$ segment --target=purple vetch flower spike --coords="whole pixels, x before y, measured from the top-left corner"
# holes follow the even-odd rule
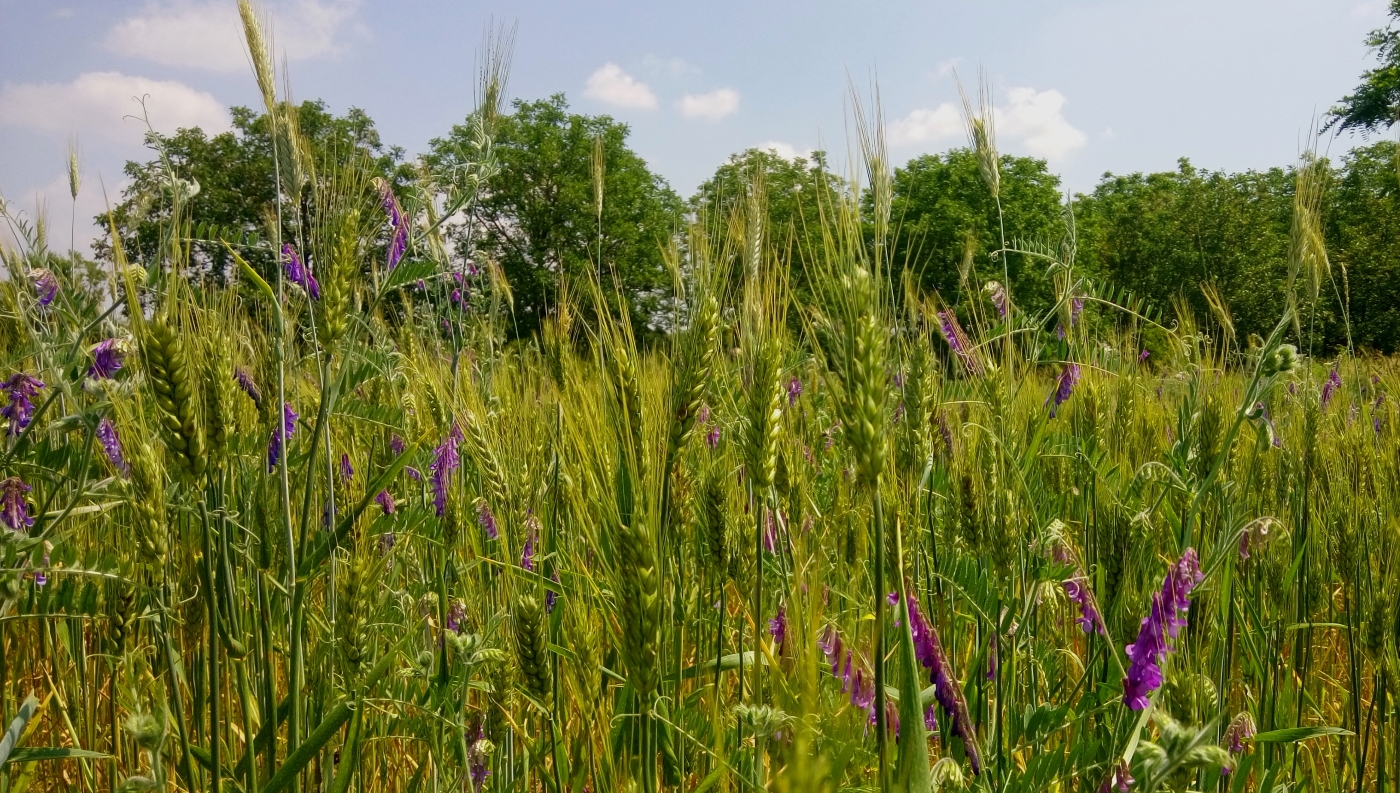
[[[790,406],[795,405],[803,392],[803,385],[799,377],[793,376],[790,380],[787,387],[787,393]]]
[[[994,280],[986,283],[984,289],[989,295],[1000,317],[1004,319],[1007,315],[1007,297],[1005,289],[1000,282]]]
[[[389,443],[390,450],[396,457],[403,455],[405,448],[405,442],[403,438],[396,434],[392,434]]]
[[[522,551],[521,561],[520,565],[525,571],[534,572],[535,568],[534,555],[535,557],[535,544],[536,540],[533,531],[527,535],[525,544]]]
[[[1068,597],[1079,606],[1080,614],[1076,621],[1086,634],[1096,632],[1102,635],[1106,635],[1106,629],[1095,598],[1086,578],[1082,575],[1063,581],[1062,585]]]
[[[493,541],[499,539],[499,532],[496,520],[489,506],[484,499],[480,499],[477,504],[478,516],[478,522],[480,526],[485,532],[489,540]]]
[[[405,467],[405,471],[414,481],[421,482],[422,480],[422,474],[418,469],[411,466]]]
[[[12,437],[17,436],[30,424],[35,409],[31,400],[38,390],[46,386],[43,382],[32,376],[19,371],[1,386],[7,392],[10,402],[0,409],[0,416],[9,419],[9,433]]]
[[[1333,397],[1336,391],[1342,384],[1337,366],[1334,364],[1324,385],[1321,392],[1320,403],[1322,408],[1325,409]]]
[[[94,361],[90,366],[87,373],[89,378],[98,379],[110,379],[122,368],[126,351],[125,343],[121,339],[110,338],[98,343],[93,350]]]
[[[378,546],[381,556],[385,555],[391,551],[395,544],[396,538],[394,533],[391,530],[380,535],[378,539]]]
[[[382,490],[376,495],[375,500],[381,507],[383,514],[387,515],[395,513],[396,509],[396,503],[392,494],[387,490]]]
[[[1078,320],[1085,306],[1085,302],[1083,297],[1075,297],[1071,300],[1070,327],[1073,327]]]
[[[1251,714],[1247,711],[1242,711],[1232,721],[1227,728],[1224,738],[1227,750],[1232,754],[1241,754],[1245,748],[1245,742],[1251,739],[1255,736],[1257,729],[1255,721]]]
[[[339,468],[339,472],[342,479],[348,481],[354,478],[354,470],[350,459],[347,453],[342,453]]]
[[[33,283],[34,290],[40,306],[48,307],[53,301],[59,289],[59,283],[54,273],[46,268],[36,268],[29,271],[29,277]]]
[[[926,730],[930,732],[936,732],[938,729],[938,723],[936,711],[937,707],[937,703],[930,703],[924,713],[924,722]]]
[[[464,628],[464,620],[466,615],[465,606],[461,600],[454,600],[450,608],[447,617],[447,628],[455,633],[461,633]]]
[[[130,475],[130,465],[125,460],[117,431],[110,418],[104,417],[99,423],[95,435],[103,449],[109,461],[124,478]]]
[[[12,531],[23,531],[33,526],[34,520],[28,513],[26,495],[32,488],[17,477],[10,477],[0,483],[0,521]]]
[[[387,250],[386,265],[388,271],[394,270],[401,260],[407,248],[408,236],[405,217],[388,183],[382,180],[377,180],[381,195],[381,204],[391,229],[392,236]]]
[[[449,435],[435,451],[435,457],[429,468],[432,478],[434,493],[434,501],[437,517],[443,517],[446,511],[448,488],[452,474],[460,465],[460,456],[457,450],[457,444],[461,437],[459,430],[455,424]]]
[[[551,614],[557,602],[558,594],[552,587],[546,591],[545,599],[546,615]],[[559,578],[557,568],[549,575],[549,580],[555,584],[559,584]]]
[[[1099,788],[1099,793],[1128,793],[1136,780],[1131,776],[1128,761],[1120,760],[1118,764],[1104,781]]]
[[[1189,594],[1203,579],[1196,553],[1193,548],[1188,548],[1176,564],[1169,569],[1160,592],[1154,594],[1149,616],[1143,619],[1139,635],[1134,643],[1124,648],[1131,663],[1124,681],[1124,704],[1132,710],[1138,711],[1148,707],[1150,694],[1162,685],[1163,675],[1160,665],[1172,648],[1170,641],[1177,638],[1180,628],[1186,624],[1186,614],[1190,605]]]
[[[1046,404],[1053,402],[1050,407],[1050,417],[1055,417],[1059,407],[1069,399],[1081,377],[1081,367],[1076,363],[1071,362],[1067,364],[1058,377],[1056,389],[1046,399]]]
[[[712,450],[718,447],[720,440],[720,428],[716,425],[711,427],[706,436],[706,443]]]
[[[235,368],[234,377],[241,390],[251,398],[255,404],[261,406],[263,396],[261,392],[249,371],[242,367]]]
[[[959,324],[955,313],[950,309],[946,309],[938,313],[941,331],[950,348],[962,362],[969,372],[975,375],[980,375],[982,371],[981,363],[974,355],[971,343]]]
[[[1138,354],[1138,360],[1139,364],[1146,362],[1150,356],[1150,350],[1144,349]]]
[[[281,254],[287,279],[302,289],[312,300],[318,300],[320,296],[319,285],[312,274],[309,267],[304,264],[294,247],[289,243],[283,243]]]
[[[785,605],[780,605],[774,617],[768,622],[769,632],[775,644],[781,649],[784,645],[787,629],[787,621]]]
[[[708,424],[711,416],[711,412],[709,406],[706,404],[702,404],[697,415],[698,422],[703,425]]]
[[[268,450],[268,469],[269,473],[274,470],[282,458],[283,451],[282,442],[284,434],[286,439],[290,439],[294,434],[296,427],[296,423],[299,417],[289,402],[284,402],[283,421],[280,434],[275,428],[272,433]]]

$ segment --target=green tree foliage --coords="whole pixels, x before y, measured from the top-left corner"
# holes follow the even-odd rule
[[[703,223],[721,229],[736,211],[742,212],[755,175],[760,173],[767,212],[767,223],[764,233],[767,247],[791,265],[791,283],[799,298],[808,295],[804,265],[822,252],[820,216],[835,192],[843,188],[843,180],[827,171],[825,152],[814,152],[810,157],[784,158],[774,151],[752,148],[733,155],[707,180],[699,186],[689,203],[691,212]]]
[[[166,167],[199,186],[191,206],[193,224],[219,228],[218,234],[232,240],[254,232],[268,237],[275,222],[272,146],[269,122],[266,116],[244,107],[233,107],[233,130],[210,136],[198,128],[181,129],[171,136],[150,133],[147,146],[159,154],[147,162],[129,161],[124,168],[130,183],[111,212],[126,251],[137,261],[153,260],[160,242],[161,224],[169,218],[170,202],[166,189]],[[396,182],[403,150],[384,145],[369,115],[354,107],[344,116],[334,116],[322,101],[305,101],[297,109],[298,124],[311,149],[313,164],[358,151],[366,157],[373,172]],[[215,241],[193,245],[191,269],[222,281],[229,271],[228,253]],[[110,242],[102,236],[94,246],[100,260],[111,261]],[[270,255],[249,249],[249,260],[264,269],[271,267]],[[286,239],[297,239],[294,228],[283,228]],[[107,214],[96,218],[105,230]]]
[[[1357,346],[1391,353],[1400,348],[1400,161],[1395,142],[1386,141],[1367,147],[1354,149],[1346,155],[1327,195],[1324,218],[1327,229],[1330,253],[1336,274],[1348,296],[1354,342]],[[1338,329],[1332,329],[1331,340],[1338,343]]]
[[[980,175],[976,156],[970,149],[956,149],[945,153],[919,156],[895,170],[891,222],[899,229],[893,262],[913,270],[924,290],[937,290],[944,299],[953,303],[960,299],[960,265],[968,256],[976,270],[974,288],[986,279],[1003,279],[1002,264],[990,255],[1001,248],[1002,232],[997,203]],[[1001,207],[1005,222],[1005,239],[1009,245],[1019,240],[1057,244],[1066,234],[1059,179],[1048,171],[1044,160],[1004,155],[1000,157],[1001,181]],[[1037,310],[1047,308],[1053,298],[1043,263],[1022,255],[1012,255],[1006,263],[1015,299],[1025,307]]]
[[[670,282],[662,255],[680,219],[682,204],[674,192],[627,145],[628,126],[605,116],[571,114],[562,93],[545,100],[513,103],[513,113],[501,117],[496,126],[495,153],[500,166],[473,213],[482,234],[475,250],[458,252],[470,258],[488,257],[501,264],[514,296],[514,335],[527,336],[535,330],[557,297],[561,274],[572,280],[576,290],[594,276],[608,293],[627,297],[635,326],[645,329],[659,313]],[[447,137],[433,140],[430,159],[437,167],[452,166],[471,145],[469,124],[457,125]],[[594,178],[595,139],[603,143],[603,201],[600,221],[595,201]]]
[[[1361,84],[1330,111],[1326,127],[1367,133],[1387,129],[1400,118],[1400,30],[1395,26],[1400,20],[1400,0],[1390,0],[1390,24],[1371,32],[1366,41],[1367,46],[1377,54],[1378,66],[1363,73]]]

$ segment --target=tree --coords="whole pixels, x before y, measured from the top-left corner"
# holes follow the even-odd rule
[[[124,171],[131,181],[111,213],[128,254],[136,261],[152,260],[158,251],[161,224],[169,220],[170,202],[166,190],[166,160],[179,178],[197,183],[199,189],[191,204],[192,223],[215,227],[230,241],[249,233],[270,234],[269,218],[274,218],[276,196],[270,127],[266,116],[244,107],[233,107],[233,130],[209,137],[199,128],[180,129],[171,137],[150,133],[147,144],[158,156],[147,162],[128,161]],[[343,158],[350,152],[361,152],[373,172],[395,183],[407,176],[397,172],[404,153],[398,148],[384,146],[372,120],[361,110],[352,107],[344,117],[331,114],[323,101],[306,101],[296,109],[300,129],[310,146],[313,162],[326,163]],[[196,243],[191,252],[191,268],[222,282],[230,264],[227,252],[218,242]],[[248,249],[249,261],[265,271],[271,268],[271,254],[264,250]],[[111,260],[110,241],[101,236],[93,245],[100,260]],[[296,239],[292,228],[283,228],[285,238]],[[106,229],[106,213],[96,219]],[[304,196],[283,197],[289,201],[300,201]]]
[[[642,330],[653,325],[671,285],[662,254],[679,222],[682,203],[662,178],[652,173],[644,161],[625,144],[629,127],[608,117],[571,114],[562,93],[541,101],[514,101],[513,112],[496,120],[494,150],[499,169],[489,181],[472,215],[482,231],[474,249],[457,251],[468,258],[489,257],[501,265],[514,295],[514,335],[527,336],[536,330],[557,297],[561,275],[571,280],[577,289],[590,278],[598,278],[608,295],[626,298],[635,327]],[[470,124],[456,125],[447,137],[433,140],[429,160],[436,168],[452,167],[472,145]],[[596,140],[602,143],[603,200],[600,218],[595,200],[593,163]],[[466,240],[459,232],[459,247]]]
[[[1324,216],[1329,252],[1336,278],[1348,299],[1353,342],[1359,347],[1392,353],[1400,348],[1400,173],[1397,169],[1397,145],[1391,141],[1383,141],[1371,146],[1353,149],[1343,157],[1342,166],[1325,198]],[[1328,341],[1336,345],[1346,341],[1335,321],[1329,330]]]
[[[894,265],[913,270],[924,289],[937,290],[947,301],[959,300],[959,263],[970,253],[980,280],[1003,278],[1003,266],[988,255],[1002,247],[1001,217],[1005,218],[1005,239],[1009,245],[1018,240],[1054,243],[1063,238],[1066,230],[1058,177],[1049,172],[1043,160],[1005,155],[1000,158],[1001,211],[982,178],[975,153],[969,149],[955,149],[944,154],[920,155],[894,173],[891,225],[896,231]],[[1022,306],[1034,310],[1048,308],[1054,296],[1042,263],[1014,254],[1007,261],[1013,296]]]
[[[1395,123],[1400,112],[1400,30],[1396,26],[1400,19],[1400,0],[1391,0],[1389,14],[1392,21],[1388,26],[1371,31],[1366,41],[1367,46],[1376,53],[1380,65],[1363,73],[1362,82],[1352,94],[1343,98],[1340,104],[1329,111],[1325,129],[1347,130],[1367,133],[1385,130]]]

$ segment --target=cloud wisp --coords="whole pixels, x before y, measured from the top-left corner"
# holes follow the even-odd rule
[[[200,127],[210,135],[230,129],[230,115],[225,105],[209,93],[197,90],[177,81],[159,80],[113,72],[87,72],[66,83],[4,83],[0,88],[0,123],[52,133],[100,138],[119,143],[141,143],[147,130],[141,119],[143,111],[156,131],[168,134],[181,128]]]
[[[1070,123],[1063,113],[1068,100],[1060,91],[1052,89],[1040,91],[1030,87],[1013,87],[1006,92],[1007,102],[992,108],[998,138],[1009,147],[1052,162],[1062,161],[1087,144],[1088,136]],[[960,109],[947,101],[934,108],[915,109],[906,117],[892,122],[889,129],[891,142],[901,146],[939,147],[951,144],[965,137],[965,128]]]
[[[677,106],[682,116],[689,119],[700,119],[714,123],[738,111],[740,100],[740,94],[732,88],[721,88],[702,94],[687,94],[680,101]]]
[[[634,109],[655,109],[658,103],[656,96],[646,84],[637,80],[623,71],[619,65],[610,62],[605,64],[593,73],[585,83],[584,96],[615,107]]]
[[[189,0],[150,0],[140,11],[120,22],[108,32],[105,43],[108,50],[117,54],[167,65],[230,73],[247,70],[249,66],[236,5],[232,1],[196,2]],[[342,51],[346,34],[360,31],[358,0],[292,0],[273,7],[270,31],[278,59],[301,60],[335,55]]]

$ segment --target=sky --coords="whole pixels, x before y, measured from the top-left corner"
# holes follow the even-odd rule
[[[1171,170],[1183,156],[1199,167],[1234,171],[1286,165],[1296,160],[1316,119],[1352,89],[1373,60],[1363,44],[1368,32],[1387,23],[1385,0],[1013,0],[894,2],[731,2],[517,2],[473,0],[264,0],[277,54],[297,100],[320,98],[337,114],[358,106],[374,119],[384,140],[414,155],[465,118],[473,104],[480,47],[487,31],[505,24],[516,31],[508,94],[527,101],[563,92],[575,112],[609,115],[631,126],[630,145],[684,197],[731,154],[758,145],[791,157],[819,148],[841,155],[849,149],[851,91],[868,99],[877,86],[893,162],[966,144],[957,81],[974,92],[981,71],[991,87],[1000,150],[1043,158],[1070,191],[1089,191],[1104,173]],[[146,124],[161,132],[197,125],[211,133],[229,128],[229,106],[260,104],[232,0],[0,0],[0,196],[32,220],[41,201],[53,246],[84,248],[98,232],[90,220],[123,189],[122,164],[151,156],[141,145]],[[70,198],[66,167],[75,146],[83,174],[76,203]],[[1328,136],[1320,147],[1336,157],[1363,140]]]

